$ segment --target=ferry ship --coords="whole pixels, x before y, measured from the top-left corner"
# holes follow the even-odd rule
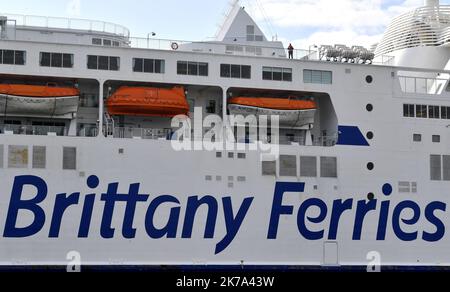
[[[116,24],[85,20],[1,14],[0,21],[0,265],[7,266],[66,265],[75,259],[85,266],[144,266],[231,267],[364,267],[368,265],[396,267],[449,267],[450,181],[450,6],[440,5],[439,0],[426,0],[423,6],[394,19],[378,45],[372,50],[357,46],[325,44],[311,50],[293,50],[293,60],[282,42],[269,40],[243,7],[236,1],[213,42],[194,42],[131,37],[126,28]],[[217,134],[220,130],[233,138],[224,140]],[[257,120],[256,134],[250,122]]]

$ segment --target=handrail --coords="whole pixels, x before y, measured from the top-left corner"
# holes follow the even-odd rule
[[[130,31],[126,27],[116,24],[109,22],[89,20],[87,19],[69,18],[40,16],[30,15],[10,14],[0,13],[0,15],[5,16],[9,19],[13,19],[16,20],[16,26],[22,26],[37,27],[63,29],[72,29],[92,31],[114,34],[127,38],[130,36]]]

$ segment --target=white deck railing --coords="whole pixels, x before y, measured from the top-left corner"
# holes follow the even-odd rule
[[[130,35],[130,31],[123,26],[109,22],[97,21],[82,19],[71,18],[55,17],[38,16],[28,15],[8,14],[0,13],[0,15],[5,16],[9,19],[15,20],[17,26],[23,26],[38,27],[47,28],[66,29],[83,30],[107,33],[114,34],[128,38]]]

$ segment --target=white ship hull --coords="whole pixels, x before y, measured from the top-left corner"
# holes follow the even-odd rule
[[[439,266],[450,265],[450,257],[445,256],[450,240],[448,233],[436,243],[422,240],[423,232],[436,233],[436,227],[421,215],[419,223],[405,228],[401,223],[392,223],[394,210],[402,202],[411,200],[410,195],[394,194],[391,198],[380,195],[382,186],[396,175],[399,169],[384,166],[376,177],[350,171],[356,163],[363,162],[372,151],[369,148],[352,149],[341,145],[326,151],[312,148],[302,150],[304,156],[328,155],[339,157],[340,180],[260,177],[260,154],[256,152],[247,152],[247,160],[227,161],[227,158],[218,159],[223,163],[235,165],[235,170],[215,166],[218,162],[214,152],[174,152],[168,141],[43,137],[38,139],[32,136],[0,136],[0,145],[45,145],[52,157],[46,170],[2,170],[0,181],[4,194],[0,202],[0,224],[5,232],[14,218],[13,184],[24,175],[32,175],[44,180],[48,188],[44,199],[31,208],[45,212],[37,216],[44,220],[41,225],[32,213],[21,209],[17,218],[16,228],[38,224],[26,232],[30,236],[8,237],[15,234],[11,229],[0,240],[0,265],[67,265],[66,255],[73,251],[78,252],[84,265],[246,265],[268,266],[364,266],[370,262],[367,257],[372,251],[382,255],[383,266]],[[131,184],[140,183],[139,194],[149,194],[148,200],[137,204],[135,213],[125,217],[125,202],[116,202],[110,224],[107,208],[101,199],[111,183],[118,183],[118,193],[128,194]],[[300,206],[314,197],[329,208],[320,223],[307,222],[308,230],[324,234],[314,241],[301,234],[297,217]],[[282,205],[292,206],[292,215],[281,215],[278,224],[271,217],[275,203],[276,182],[305,183],[305,191],[285,192]],[[207,208],[204,207],[195,216],[192,232],[183,238],[190,221],[186,219],[187,198],[208,196],[217,203],[217,213],[213,209],[210,223],[207,220]],[[431,201],[450,202],[444,189],[422,180],[418,182],[422,192],[433,196],[419,196],[412,199],[424,213]],[[230,216],[232,202],[233,217],[249,198],[252,200],[234,239],[218,250],[218,245],[227,234],[225,216]],[[332,204],[337,200],[353,200],[351,208],[338,221],[337,238],[330,240],[331,218],[337,209]],[[65,146],[77,147],[78,162],[76,171],[61,170],[62,149]],[[365,189],[377,190],[376,210],[356,219],[356,213],[362,214],[358,204],[367,203]],[[380,229],[381,203],[390,201],[384,240],[376,240]],[[55,208],[55,200],[80,192],[79,200],[73,201],[61,217],[61,209]],[[398,238],[393,229],[393,224],[401,224],[404,231],[419,232],[415,240],[408,242]],[[389,165],[400,165],[402,161],[414,158],[414,154],[396,150],[389,156]],[[151,203],[168,194],[180,203],[166,203],[159,206],[153,216],[147,218]],[[89,195],[95,193],[94,205],[91,219],[82,215]],[[146,224],[153,222],[155,228],[163,229],[166,225],[169,235],[164,230],[162,238],[152,238]],[[27,185],[23,189],[22,200],[36,198],[36,186]],[[125,237],[124,218],[132,219],[137,234]],[[96,175],[100,178],[99,188],[91,189],[86,186],[87,176]],[[435,214],[442,222],[450,222],[448,213],[438,211]],[[298,148],[284,147],[281,151],[286,154],[298,155]],[[307,213],[311,219],[319,216],[319,209],[312,206]],[[214,225],[212,238],[205,238],[205,229]],[[276,239],[267,239],[274,225],[277,226]],[[416,169],[405,168],[401,170],[407,175],[416,173]],[[352,239],[362,225],[360,241]],[[205,181],[205,175],[213,175],[214,181]],[[238,175],[246,178],[245,182],[237,182]],[[184,165],[191,165],[188,177]],[[87,237],[79,237],[80,227]],[[228,186],[233,176],[234,186]],[[222,181],[217,181],[216,176],[222,176]],[[174,220],[168,225],[169,217]],[[320,184],[319,191],[314,186]],[[249,168],[242,165],[255,165]]]
[[[231,114],[236,116],[241,115],[245,117],[250,115],[255,116],[258,118],[261,116],[265,116],[269,118],[274,115],[279,116],[279,123],[280,127],[287,128],[300,128],[306,126],[313,125],[315,117],[316,109],[304,110],[277,110],[260,108],[248,106],[232,104],[228,106]]]
[[[79,96],[50,98],[38,97],[29,97],[9,95],[4,95],[0,94],[0,116],[32,116],[43,117],[66,118],[72,118],[74,114],[78,111]]]

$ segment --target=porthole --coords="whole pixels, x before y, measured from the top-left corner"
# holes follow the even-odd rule
[[[368,112],[372,112],[374,108],[372,104],[367,104],[366,109]]]
[[[373,82],[373,77],[371,75],[367,75],[369,76],[366,76],[366,81],[369,85],[370,84]]]
[[[367,195],[367,199],[370,201],[374,200],[375,198],[375,197],[374,193],[370,193]]]
[[[375,167],[374,163],[370,162],[367,164],[367,169],[370,171],[372,171]]]
[[[369,140],[372,140],[374,137],[374,133],[372,132],[368,132],[366,136]]]

